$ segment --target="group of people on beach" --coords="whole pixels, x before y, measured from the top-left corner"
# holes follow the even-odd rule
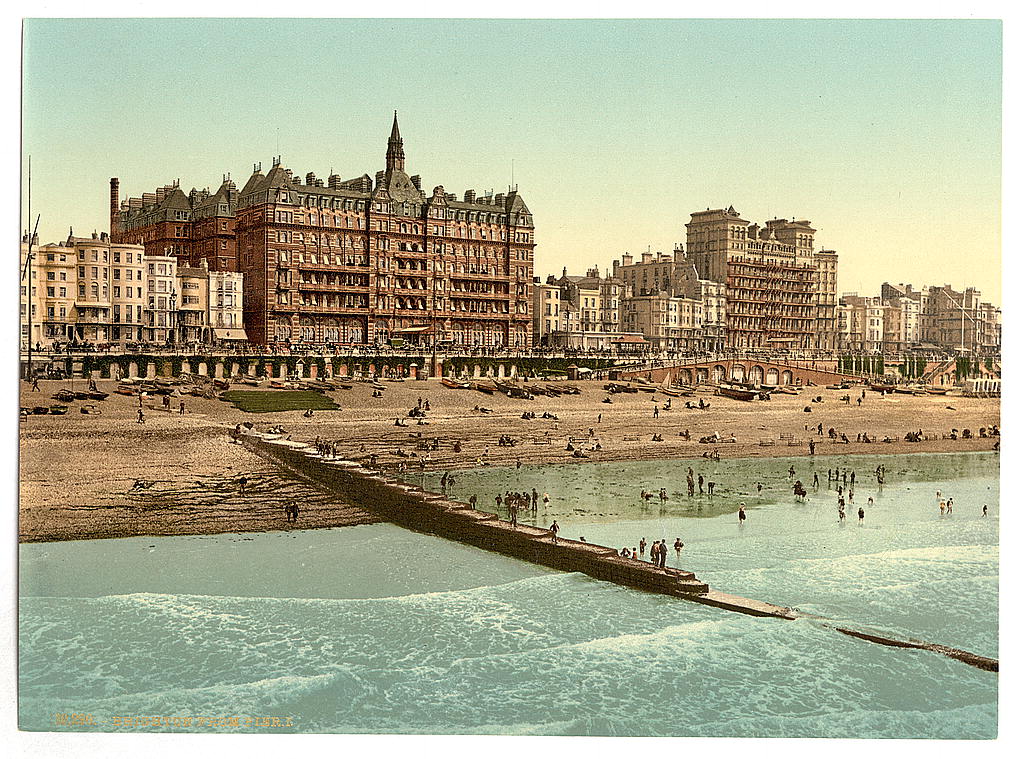
[[[651,544],[649,550],[650,562],[660,568],[664,568],[668,552],[667,541],[663,539]],[[639,544],[639,550],[635,547],[630,550],[628,547],[623,547],[619,553],[621,557],[639,561],[646,561],[647,551],[647,545],[645,537],[641,537]],[[673,546],[678,557],[684,545],[678,536]]]
[[[495,496],[495,505],[496,513],[500,513],[504,509],[507,518],[514,527],[518,525],[518,516],[520,511],[530,511],[533,515],[537,515],[539,500],[543,502],[545,509],[550,502],[550,496],[545,492],[542,497],[534,487],[529,491],[516,492],[506,491],[504,495],[499,494]]]

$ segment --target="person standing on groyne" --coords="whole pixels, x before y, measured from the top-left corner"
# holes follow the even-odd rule
[[[552,534],[552,539],[553,543],[557,544],[557,537],[559,529],[560,529],[556,519],[552,524],[549,529]]]

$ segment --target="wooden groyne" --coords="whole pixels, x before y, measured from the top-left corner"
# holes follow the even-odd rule
[[[272,461],[293,476],[334,493],[352,505],[361,507],[402,527],[443,537],[562,571],[583,573],[595,578],[753,616],[809,620],[852,637],[892,647],[932,651],[988,671],[998,672],[998,660],[938,644],[893,637],[889,634],[837,625],[822,617],[806,614],[789,608],[716,591],[695,577],[693,572],[661,567],[620,556],[614,548],[563,538],[553,539],[550,530],[524,525],[513,526],[491,514],[368,469],[355,462],[321,457],[312,446],[271,435],[252,433],[237,436],[238,441],[257,454]]]

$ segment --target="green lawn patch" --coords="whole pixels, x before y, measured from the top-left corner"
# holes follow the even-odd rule
[[[314,409],[312,410],[332,410],[340,408],[329,396],[313,391],[299,391],[277,390],[261,391],[231,390],[223,393],[221,397],[243,412],[259,413]]]

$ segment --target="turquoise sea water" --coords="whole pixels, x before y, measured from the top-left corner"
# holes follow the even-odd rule
[[[90,713],[100,729],[113,730],[115,716],[291,716],[294,732],[518,733],[556,734],[994,738],[998,676],[931,653],[891,649],[842,636],[808,620],[789,622],[752,618],[547,569],[382,523],[350,528],[250,535],[156,538],[22,545],[21,549],[20,722],[28,730],[55,730],[54,714]],[[454,494],[492,504],[495,492],[535,487],[553,498],[536,522],[560,521],[562,534],[618,547],[680,536],[687,545],[676,561],[719,590],[792,606],[830,618],[997,656],[998,458],[991,454],[818,458],[821,487],[802,504],[794,500],[786,472],[791,463],[811,490],[810,459],[623,463],[458,472]],[[854,502],[841,526],[824,472],[829,465],[858,471]],[[716,482],[716,497],[686,498],[685,477],[689,465]],[[934,491],[955,499],[954,515],[939,517]],[[640,502],[639,491],[665,488],[669,502]],[[886,464],[886,483],[880,491],[872,474],[877,463]],[[741,500],[747,504],[748,522],[740,528],[734,511]],[[874,498],[861,526],[855,510]]]

